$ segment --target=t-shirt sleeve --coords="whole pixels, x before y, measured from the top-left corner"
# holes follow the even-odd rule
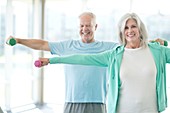
[[[72,41],[62,41],[60,42],[51,42],[47,43],[49,44],[50,51],[52,55],[53,54],[54,56],[54,54],[59,55],[59,56],[65,54],[68,50],[69,52],[69,46],[71,42]]]

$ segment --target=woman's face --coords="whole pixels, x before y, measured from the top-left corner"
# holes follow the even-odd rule
[[[133,19],[129,19],[126,23],[124,33],[127,44],[129,43],[133,43],[140,42],[140,35],[138,27],[136,21]]]

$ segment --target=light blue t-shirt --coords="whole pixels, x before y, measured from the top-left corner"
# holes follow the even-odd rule
[[[65,76],[65,102],[78,103],[105,103],[106,101],[107,87],[107,83],[108,79],[107,72],[105,67],[90,66],[74,65],[68,65],[68,64],[64,66]],[[118,44],[113,42],[104,42],[96,41],[92,43],[83,43],[82,41],[78,40],[67,40],[69,41],[55,42],[49,42],[49,46],[52,54],[60,55],[61,56],[65,55],[78,54],[91,54],[96,53],[103,52],[107,50],[115,48]]]

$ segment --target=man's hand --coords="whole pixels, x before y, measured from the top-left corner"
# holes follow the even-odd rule
[[[13,46],[17,43],[17,39],[12,36],[9,36],[6,41],[6,45],[7,44],[11,46]]]

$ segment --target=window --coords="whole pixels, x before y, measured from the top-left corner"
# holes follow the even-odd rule
[[[1,45],[0,50],[0,81],[0,102],[1,106],[5,106],[7,111],[8,110],[12,110],[10,109],[13,108],[24,105],[28,104],[33,103],[33,96],[32,98],[33,93],[32,89],[33,85],[33,82],[35,78],[33,78],[32,59],[33,52],[25,47],[18,45],[14,47],[7,46],[5,43],[6,38],[10,35],[17,36],[23,36],[32,37],[33,33],[32,28],[33,30],[32,21],[33,14],[32,12],[33,8],[32,4],[32,0],[1,0],[0,3],[0,34]]]

